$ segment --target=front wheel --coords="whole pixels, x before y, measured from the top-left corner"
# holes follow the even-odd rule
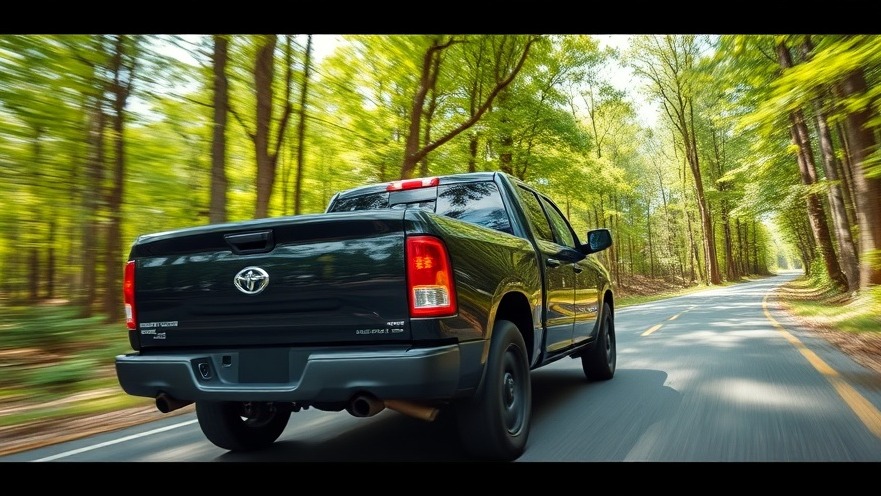
[[[588,380],[608,380],[613,377],[616,369],[616,339],[614,325],[614,318],[609,303],[604,303],[602,311],[602,318],[595,344],[591,349],[585,351],[581,356],[583,370]]]
[[[269,402],[219,402],[201,401],[196,403],[196,412],[200,427],[206,437],[217,446],[232,451],[246,451],[264,448],[274,443],[285,429],[292,411],[288,405]]]
[[[508,461],[516,459],[524,452],[530,427],[532,402],[531,391],[531,379],[526,348],[523,337],[516,325],[509,321],[500,321],[495,324],[484,379],[475,396],[456,405],[457,420],[461,442],[468,452],[477,457]]]

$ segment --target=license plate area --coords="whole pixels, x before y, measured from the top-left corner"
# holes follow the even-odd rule
[[[288,349],[262,349],[258,350],[248,350],[239,352],[239,383],[287,383],[291,381],[290,374],[290,353]]]

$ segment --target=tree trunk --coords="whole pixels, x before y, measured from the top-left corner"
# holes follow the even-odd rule
[[[476,172],[477,155],[479,147],[478,137],[476,133],[472,133],[469,139],[469,153],[468,168],[468,172]]]
[[[56,285],[56,247],[55,249],[57,222],[54,216],[49,222],[47,238],[47,244],[46,279],[46,284],[45,299],[51,299],[55,297]]]
[[[753,274],[759,274],[758,251],[758,234],[759,236],[757,224],[754,219],[752,223],[753,229],[753,246],[752,244],[753,252]]]
[[[102,198],[100,194],[105,166],[105,115],[102,96],[95,96],[90,118],[88,134],[86,138],[89,150],[89,156],[86,163],[86,191],[93,193],[83,195],[85,216],[82,236],[83,242],[82,275],[83,297],[80,303],[81,309],[80,317],[85,318],[92,317],[96,302],[99,284],[97,268],[98,264],[98,245],[101,232],[99,228],[99,214]]]
[[[276,163],[269,149],[270,131],[272,116],[273,93],[272,84],[274,76],[274,55],[277,39],[275,35],[263,35],[257,53],[254,74],[256,101],[256,117],[254,137],[255,153],[257,165],[255,218],[263,218],[268,216],[269,204],[274,184],[276,172],[275,167]]]
[[[742,228],[739,218],[735,217],[734,220],[734,234],[736,237],[736,253],[738,272],[742,275],[747,275],[748,271],[745,270],[744,259],[744,252],[742,236]]]
[[[279,153],[287,132],[288,125],[293,109],[291,99],[293,74],[292,61],[292,35],[285,35],[285,67],[283,109],[282,114],[276,126],[276,138],[273,147],[270,143],[273,118],[273,108],[274,98],[273,83],[275,71],[275,50],[277,43],[277,35],[261,35],[259,38],[254,73],[256,100],[256,118],[255,131],[249,135],[254,143],[257,166],[257,190],[255,210],[255,218],[264,218],[269,216],[269,207],[276,179]],[[231,108],[231,112],[242,122],[237,113]]]
[[[38,247],[32,247],[28,249],[29,255],[27,275],[28,280],[27,284],[28,288],[28,299],[29,303],[36,303],[39,298],[40,265],[40,263]]]
[[[633,244],[632,235],[628,232],[626,235],[626,250],[627,256],[626,261],[622,263],[623,283],[626,287],[632,280],[630,277],[633,273],[634,262],[633,251]]]
[[[869,177],[867,170],[870,163],[870,157],[877,152],[878,144],[872,128],[869,123],[876,115],[867,102],[864,107],[848,113],[845,118],[846,134],[850,152],[854,185],[854,195],[856,202],[856,215],[860,231],[859,243],[860,257],[860,289],[866,289],[871,286],[881,284],[881,176]],[[858,97],[868,101],[865,96],[867,86],[864,74],[860,68],[846,75],[840,86],[840,93],[843,99]]]
[[[107,230],[107,238],[105,266],[105,279],[104,312],[108,322],[117,322],[123,318],[122,289],[123,257],[121,244],[122,228],[122,204],[124,196],[125,148],[124,144],[125,108],[134,78],[134,58],[132,54],[126,54],[129,42],[125,36],[116,36],[115,46],[111,63],[111,70],[114,77],[112,85],[113,104],[113,113],[112,118],[114,159],[110,180],[110,188],[107,200],[109,219]]]
[[[701,220],[701,226],[703,235],[705,262],[707,270],[707,280],[708,284],[717,285],[721,284],[721,277],[719,273],[715,243],[715,237],[712,222],[711,214],[708,202],[705,197],[696,145],[693,134],[684,136],[689,142],[687,154],[689,158],[689,163],[694,179],[694,185],[697,203]]]
[[[675,254],[679,270],[679,276],[683,281],[685,278],[685,269],[682,255],[678,245],[676,234],[676,227],[672,222],[664,186],[663,177],[659,168],[655,168],[658,177],[662,201],[666,226],[668,243],[668,249],[671,254]]]
[[[855,291],[859,286],[859,262],[854,241],[851,232],[851,227],[848,217],[843,190],[838,172],[839,167],[834,153],[832,141],[826,118],[819,103],[815,103],[823,163],[824,171],[829,184],[827,194],[838,244],[841,267],[846,277],[848,288]]]
[[[425,122],[423,132],[422,144],[426,144],[431,142],[432,121],[436,111],[438,104],[436,89],[437,81],[437,77],[440,72],[441,57],[435,57],[433,62],[434,64],[432,71],[435,77],[431,79],[429,91],[430,97],[427,106],[423,111],[423,118]],[[429,159],[427,153],[420,161],[420,176],[424,177],[428,175],[429,169]]]
[[[692,211],[687,211],[688,223],[688,231],[691,247],[691,281],[694,282],[696,278],[702,282],[709,284],[709,281],[704,277],[704,273],[696,240],[694,237],[692,217]],[[694,273],[696,269],[697,274]]]
[[[617,198],[614,193],[610,193],[610,200],[612,204],[612,211],[609,215],[609,224],[613,229],[613,233],[615,240],[612,247],[611,254],[613,258],[613,272],[616,284],[621,285],[620,270],[620,264],[621,266],[620,256],[622,245],[621,246],[620,232],[618,220],[618,209]]]
[[[823,166],[828,185],[827,194],[838,246],[842,269],[846,277],[848,288],[855,291],[859,286],[859,263],[856,251],[856,247],[851,234],[851,226],[847,214],[843,189],[838,172],[839,166],[833,147],[833,142],[823,103],[818,96],[813,102]],[[812,47],[809,37],[802,45],[802,52],[805,58],[809,58]]]
[[[228,60],[229,40],[226,35],[214,35],[213,70],[214,79],[213,110],[213,128],[211,166],[211,184],[209,214],[209,223],[222,223],[227,221],[227,213],[226,209],[228,182],[225,170],[226,158],[226,138],[227,120],[229,109],[229,100],[228,79],[226,73],[226,68]]]
[[[513,149],[513,137],[511,128],[511,120],[508,115],[509,111],[507,106],[508,92],[501,92],[498,98],[498,105],[494,112],[500,115],[499,124],[500,136],[498,137],[499,147],[499,170],[523,179],[517,175],[514,169],[512,149]]]
[[[817,194],[810,189],[817,182],[816,175],[816,168],[807,127],[801,110],[797,109],[790,112],[791,132],[792,141],[798,148],[797,159],[802,184],[808,187],[805,199],[807,207],[807,211],[816,243],[820,250],[827,273],[833,283],[845,290],[847,289],[847,280],[841,269],[833,245],[826,218],[825,212]],[[793,67],[791,55],[788,48],[784,42],[780,42],[775,46],[781,67],[785,70]]]
[[[723,231],[725,251],[726,261],[727,277],[729,281],[736,281],[740,276],[737,269],[737,265],[734,258],[732,237],[729,218],[724,206],[722,208],[723,211],[721,215],[722,217]]]
[[[848,224],[852,226],[858,225],[858,221],[856,215],[856,201],[853,193],[855,189],[852,172],[853,168],[851,160],[851,154],[844,128],[846,127],[839,121],[837,121],[835,126],[839,141],[844,152],[841,160],[836,161],[838,168],[839,175],[842,179],[842,185],[848,217]],[[858,240],[855,240],[855,244],[858,251]]]
[[[824,209],[817,194],[809,190],[805,195],[807,213],[813,235],[813,239],[820,252],[826,271],[832,281],[842,289],[847,290],[847,281],[840,267],[832,242]],[[796,129],[799,118],[794,113],[790,115],[793,125],[791,132],[793,141],[799,148],[797,155],[797,160],[799,167],[802,184],[810,187],[816,183],[815,172],[811,161],[809,144],[801,143],[800,139],[804,138]]]
[[[312,35],[310,34],[307,39],[307,43],[304,64],[304,72],[300,98],[299,120],[297,137],[298,141],[297,154],[297,168],[294,191],[294,214],[298,216],[301,212],[301,196],[304,164],[304,160],[306,125],[307,101],[310,75],[312,68],[311,56],[312,48]]]
[[[725,139],[723,133],[718,133],[714,127],[711,131],[712,141],[712,157],[710,169],[714,172],[715,180],[719,196],[719,202],[720,218],[723,230],[723,240],[726,280],[733,281],[739,279],[739,272],[733,256],[733,245],[730,224],[730,216],[731,208],[726,192],[732,187],[726,182],[718,180],[725,176]]]

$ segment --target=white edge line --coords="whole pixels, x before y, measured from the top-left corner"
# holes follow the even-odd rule
[[[114,440],[93,445],[65,452],[32,461],[39,462],[51,461],[108,446],[163,432],[196,423],[198,419],[191,420],[168,426],[148,431],[138,434],[128,436]]]

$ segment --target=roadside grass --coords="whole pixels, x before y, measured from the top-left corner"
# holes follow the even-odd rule
[[[678,296],[700,292],[706,290],[718,288],[720,286],[707,286],[703,284],[697,284],[697,285],[680,288],[669,289],[660,293],[647,295],[631,294],[625,294],[617,298],[615,306],[619,308],[646,303]]]
[[[630,278],[627,285],[616,287],[616,307],[623,307],[646,303],[678,296],[734,285],[741,283],[765,278],[770,276],[755,276],[745,277],[735,281],[725,281],[721,285],[709,286],[703,283],[688,283],[674,280],[656,279],[638,276]]]
[[[867,333],[881,333],[881,286],[877,286],[865,291],[850,294],[841,292],[825,281],[803,277],[783,285],[778,291],[778,299],[793,315],[806,320],[819,327],[833,329],[856,334]]]
[[[79,317],[80,309],[74,306],[55,304],[42,304],[34,306],[0,306],[0,427],[56,418],[99,413],[151,403],[148,399],[129,396],[121,390],[115,374],[115,356],[130,351],[125,325],[106,323],[102,315],[86,318]]]

